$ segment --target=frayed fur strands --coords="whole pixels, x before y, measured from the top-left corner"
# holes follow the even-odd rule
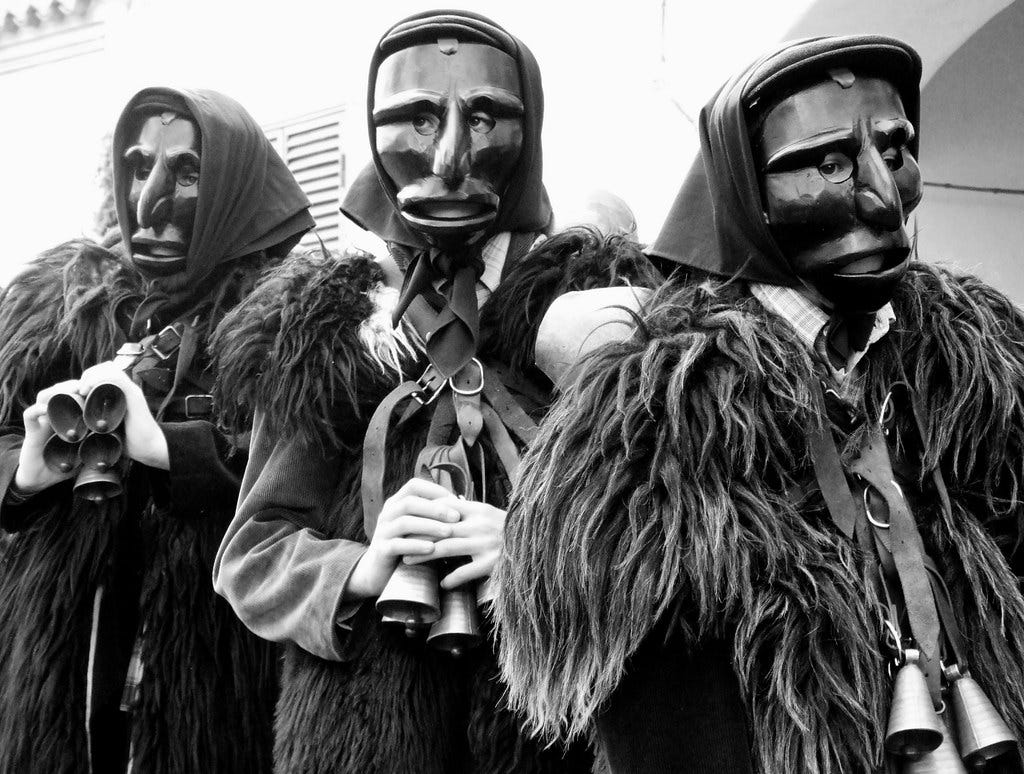
[[[502,646],[502,667],[513,705],[527,715],[533,728],[549,737],[581,735],[620,681],[626,660],[659,620],[668,617],[690,637],[729,635],[754,739],[757,770],[766,774],[870,771],[879,765],[889,690],[879,649],[874,596],[863,581],[863,559],[820,512],[785,496],[792,485],[812,477],[803,431],[815,418],[807,389],[815,377],[810,357],[787,324],[771,316],[739,288],[708,283],[663,289],[649,304],[634,339],[595,352],[548,416],[526,458],[506,526],[506,556],[499,566],[496,615]],[[954,497],[957,525],[931,513],[931,547],[953,553],[963,573],[946,578],[978,652],[983,683],[1020,735],[1024,682],[1018,643],[1024,642],[1024,601],[1004,558],[969,506],[990,496],[1019,519],[1020,507],[1013,495],[1020,473],[1024,420],[1019,414],[1020,379],[999,401],[992,401],[1024,367],[1017,311],[977,281],[916,264],[896,303],[900,327],[869,359],[865,409],[874,412],[900,369],[889,357],[900,357],[929,408],[928,460],[944,460]],[[981,405],[996,409],[983,444],[971,424]],[[961,374],[969,367],[976,373],[931,393],[929,379]],[[996,348],[978,347],[978,335],[1000,338]],[[981,607],[1001,595],[1009,598],[998,611]],[[961,489],[970,481],[974,498]]]
[[[548,238],[526,253],[508,272],[481,310],[481,349],[522,373],[531,372],[537,330],[551,302],[563,293],[594,288],[630,285],[655,289],[665,281],[636,244],[621,236],[602,237],[595,229],[573,228]]]
[[[370,255],[358,252],[333,257],[317,252],[291,258],[269,273],[246,300],[224,318],[209,346],[218,378],[215,390],[224,421],[232,430],[244,431],[254,410],[263,412],[271,432],[285,436],[299,434],[312,441],[349,449],[354,437],[346,431],[346,421],[360,419],[401,378],[403,367],[416,359],[419,346],[405,325],[394,331],[388,318],[397,295],[385,285],[383,273]]]
[[[125,268],[115,253],[87,240],[74,240],[58,245],[35,258],[0,294],[0,423],[10,423],[17,413],[33,402],[38,391],[61,380],[78,377],[85,368],[112,357],[123,339],[116,317],[122,304],[142,295],[138,276]]]
[[[927,452],[926,469],[942,463],[948,485],[962,495],[980,498],[984,503],[977,516],[1008,518],[1016,523],[1005,525],[1018,542],[1024,534],[1024,435],[1024,361],[1024,315],[1008,298],[973,276],[957,276],[931,265],[918,262],[894,300],[898,313],[895,334],[882,350],[887,359],[873,362],[885,369],[898,354],[912,383],[918,387],[926,418]],[[881,381],[872,369],[873,382]]]

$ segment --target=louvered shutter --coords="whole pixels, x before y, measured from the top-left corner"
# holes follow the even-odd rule
[[[340,144],[343,109],[335,108],[312,116],[265,128],[267,136],[293,173],[311,202],[311,212],[317,224],[316,231],[330,249],[339,246],[340,196],[345,183],[345,161]],[[315,235],[310,232],[303,240],[302,245],[315,246],[319,244]]]

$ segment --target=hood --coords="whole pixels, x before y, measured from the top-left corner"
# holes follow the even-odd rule
[[[688,173],[660,234],[647,253],[711,274],[779,285],[797,286],[800,281],[773,239],[764,218],[758,171],[750,138],[752,125],[779,99],[822,77],[829,68],[845,67],[862,74],[877,75],[893,83],[901,97],[907,116],[918,132],[909,146],[918,157],[921,61],[916,52],[905,43],[889,37],[864,35],[814,38],[781,44],[726,83],[701,112],[699,124],[701,154]]]
[[[483,238],[504,231],[530,232],[547,230],[551,220],[551,207],[542,180],[541,132],[543,117],[543,93],[539,68],[531,52],[524,44],[486,17],[466,11],[442,10],[420,13],[409,17],[390,28],[379,41],[374,51],[369,72],[366,114],[373,162],[362,170],[350,187],[341,207],[343,213],[362,228],[375,234],[385,241],[420,249],[428,246],[424,238],[407,226],[399,211],[395,186],[381,167],[376,148],[376,130],[372,116],[374,92],[378,69],[385,58],[394,52],[445,36],[486,43],[503,51],[513,58],[518,66],[524,102],[523,143],[518,164],[501,199],[497,216]]]
[[[169,307],[179,311],[211,292],[207,280],[221,273],[223,265],[261,250],[272,256],[286,255],[315,224],[309,210],[310,202],[253,117],[234,99],[213,91],[154,87],[142,90],[129,101],[118,120],[113,139],[114,194],[118,221],[129,262],[131,250],[127,195],[130,182],[123,154],[132,140],[133,118],[139,109],[153,107],[186,112],[199,126],[201,142],[201,169],[196,216],[185,271],[169,276],[151,278],[148,297],[151,301],[142,314],[161,312],[165,323]]]

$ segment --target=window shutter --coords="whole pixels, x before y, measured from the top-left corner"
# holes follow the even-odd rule
[[[311,202],[311,212],[316,222],[316,232],[329,248],[338,248],[340,240],[340,198],[345,182],[345,160],[340,144],[343,108],[335,108],[309,116],[265,128],[266,135],[294,175]],[[301,241],[303,246],[315,247],[319,245],[316,234],[310,233]]]

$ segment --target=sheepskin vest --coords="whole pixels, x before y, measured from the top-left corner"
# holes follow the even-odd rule
[[[214,594],[210,580],[215,553],[232,512],[233,492],[210,493],[209,507],[183,513],[162,497],[143,466],[135,466],[125,482],[125,496],[97,504],[73,496],[69,482],[51,488],[17,507],[22,523],[5,541],[0,566],[0,773],[74,774],[90,771],[86,724],[91,624],[96,587],[104,584],[108,595],[128,594],[122,603],[138,613],[138,630],[143,632],[142,677],[132,712],[113,721],[127,724],[135,771],[152,773],[269,772],[276,682],[274,648],[247,632],[224,601]],[[6,427],[0,440],[6,450],[20,447],[20,411],[34,399],[37,391],[61,380],[77,378],[84,368],[110,358],[125,339],[123,327],[142,294],[138,277],[102,247],[85,241],[66,243],[42,255],[11,283],[0,301],[0,401]],[[118,680],[104,688],[116,709],[124,681]],[[134,633],[128,630],[117,645],[129,653]],[[240,290],[246,284],[236,275],[224,280]],[[234,456],[233,465],[244,465],[244,453]],[[224,440],[224,456],[228,459],[230,444]]]
[[[548,748],[524,735],[518,718],[505,707],[490,635],[482,645],[457,658],[433,650],[421,639],[410,639],[382,624],[371,599],[361,607],[344,639],[344,661],[325,661],[291,645],[286,652],[277,714],[275,760],[278,772],[402,772],[486,774],[590,771],[591,757],[585,746]],[[250,298],[247,308],[233,315],[218,346],[221,389],[240,398],[233,420],[256,408],[278,435],[295,431],[343,453],[344,465],[331,510],[322,523],[306,524],[326,537],[365,542],[360,486],[363,436],[374,408],[403,378],[416,378],[427,364],[411,330],[391,330],[389,311],[380,307],[385,291],[383,271],[369,255],[351,254],[338,259],[312,256],[285,265]],[[546,388],[532,365],[536,329],[550,302],[561,292],[626,283],[654,286],[661,279],[638,249],[619,240],[610,248],[588,232],[552,238],[524,256],[509,255],[500,283],[481,310],[480,360],[501,368],[503,383],[537,419],[544,410]],[[432,407],[388,434],[384,494],[392,493],[415,473],[414,461],[425,443]],[[510,487],[485,436],[487,502],[504,508]]]
[[[512,706],[524,712],[535,730],[568,739],[586,733],[623,679],[627,659],[662,621],[696,651],[722,639],[731,645],[731,663],[746,712],[754,770],[763,774],[872,772],[881,766],[891,687],[880,642],[879,599],[865,580],[869,557],[832,522],[817,487],[807,443],[807,428],[826,422],[812,398],[820,368],[787,322],[765,310],[740,284],[707,283],[666,288],[649,304],[632,339],[596,352],[552,408],[524,461],[506,526],[506,554],[495,575],[502,591],[494,611]],[[912,497],[920,533],[950,588],[957,625],[965,635],[971,671],[1019,738],[1024,738],[1024,600],[1018,579],[1024,507],[1024,317],[1007,298],[975,279],[916,262],[893,301],[898,321],[864,358],[857,408],[865,417],[877,417],[891,385],[905,374],[923,410],[924,457]],[[944,475],[953,507],[947,516],[928,490],[925,473],[938,466]],[[840,453],[848,461],[861,446],[857,430],[842,438]],[[897,433],[916,433],[911,416],[899,416]]]

